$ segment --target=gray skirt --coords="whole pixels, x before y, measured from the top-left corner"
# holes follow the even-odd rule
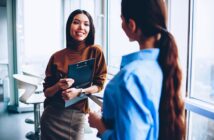
[[[85,114],[80,111],[76,110],[68,109],[58,109],[51,106],[47,106],[44,111],[41,118],[41,140],[83,140],[84,138],[84,128],[85,118]]]

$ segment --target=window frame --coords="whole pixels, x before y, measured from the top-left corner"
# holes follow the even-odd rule
[[[188,61],[187,68],[187,80],[186,78],[187,83],[186,90],[187,96],[185,99],[185,107],[187,110],[188,111],[192,111],[201,115],[209,118],[214,119],[214,105],[211,104],[204,101],[201,101],[197,99],[191,97],[191,93],[192,93],[191,89],[192,77],[192,69],[193,54],[192,56],[193,50],[193,28],[194,24],[193,26],[194,6],[194,0],[190,0],[189,13],[189,31],[188,38],[189,36],[188,43],[188,56],[187,63]],[[213,117],[209,116],[212,115]]]
[[[192,73],[193,69],[192,65],[193,59],[193,46],[194,22],[194,0],[190,0],[189,3],[189,11],[188,16],[189,14],[188,31],[188,44],[187,55],[188,53],[187,62],[187,67],[186,86],[186,91],[185,104],[186,114],[187,132],[186,139],[191,139],[191,136],[189,135],[191,122],[190,120],[191,118],[191,114],[192,112],[207,118],[214,120],[214,105],[200,100],[193,97],[191,97],[192,89],[191,91],[192,81]]]

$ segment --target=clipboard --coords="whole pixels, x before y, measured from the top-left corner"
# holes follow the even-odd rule
[[[95,58],[94,58],[79,62],[78,63],[72,64],[68,66],[68,78],[70,78],[74,79],[74,85],[73,83],[72,87],[79,88],[86,88],[90,86],[91,86],[93,79],[94,66]],[[76,97],[73,99],[65,101],[65,107],[67,107],[76,103],[82,100],[87,98],[89,96],[84,95],[80,95],[82,96]]]
[[[79,88],[85,88],[91,86],[93,78],[94,66],[95,58],[91,58],[93,59],[89,59],[84,61],[77,62],[79,63],[72,64],[68,66],[68,78],[70,78],[74,79],[74,85],[73,83],[72,87]]]

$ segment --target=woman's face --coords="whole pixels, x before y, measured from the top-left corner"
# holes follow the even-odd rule
[[[75,16],[71,24],[70,29],[70,34],[74,39],[78,41],[82,41],[86,39],[89,33],[90,29],[90,25],[88,17],[84,14],[79,14]]]

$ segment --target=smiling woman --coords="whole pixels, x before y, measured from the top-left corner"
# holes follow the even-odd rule
[[[104,56],[102,51],[98,45],[94,45],[94,41],[95,31],[93,21],[89,13],[84,10],[74,10],[68,18],[66,26],[66,48],[61,50],[57,52],[52,55],[47,66],[46,72],[46,76],[44,82],[44,91],[46,98],[44,105],[45,107],[43,114],[41,118],[41,140],[54,140],[69,139],[82,140],[84,135],[84,131],[85,113],[87,113],[89,109],[88,106],[88,99],[84,99],[76,103],[65,108],[65,101],[72,99],[78,96],[83,92],[86,94],[90,94],[99,92],[103,88],[106,77],[107,70],[105,61]],[[75,79],[68,78],[68,65],[73,64],[77,62],[86,60],[91,58],[95,59],[94,67],[96,68],[93,73],[94,73],[92,82],[93,81],[92,85],[88,87],[82,88],[72,87],[73,83],[75,83]]]

